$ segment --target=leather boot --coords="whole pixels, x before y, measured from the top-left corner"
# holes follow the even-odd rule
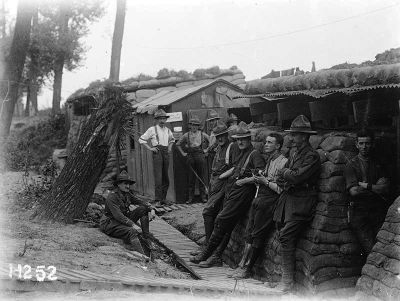
[[[247,243],[246,242],[243,255],[241,260],[238,265],[240,268],[244,268],[246,262],[247,262],[251,247],[251,244]]]
[[[133,251],[136,251],[142,254],[147,256],[144,251],[141,244],[139,239],[137,238],[139,237],[131,237],[129,240],[129,249]]]
[[[190,261],[197,264],[203,261],[206,261],[213,253],[217,248],[223,239],[225,234],[222,230],[217,227],[215,227],[213,232],[205,249],[199,254],[195,256],[190,258]]]
[[[214,217],[206,215],[203,215],[204,224],[205,230],[205,245],[208,245],[209,239],[213,231],[214,225],[214,221],[215,221]],[[190,252],[190,255],[195,256],[199,254],[203,251],[205,247],[203,246],[194,251]]]
[[[214,227],[215,218],[211,216],[203,216],[205,229],[205,244],[208,244],[210,238],[212,234]]]
[[[294,282],[295,262],[295,254],[294,250],[282,250],[282,276],[281,281],[275,288],[275,290],[277,290],[282,293],[288,293],[292,291],[294,286]]]

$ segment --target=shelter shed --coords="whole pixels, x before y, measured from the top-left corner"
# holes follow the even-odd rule
[[[213,129],[207,128],[206,120],[211,109],[216,111],[225,121],[231,111],[240,112],[242,116],[248,116],[246,121],[251,122],[250,115],[249,100],[243,99],[234,99],[233,97],[243,94],[243,90],[237,86],[223,79],[217,79],[215,80],[206,82],[196,86],[189,86],[184,89],[180,89],[173,91],[164,90],[148,98],[140,103],[134,103],[133,106],[136,110],[136,114],[134,117],[136,129],[135,139],[129,143],[128,156],[128,170],[131,175],[136,181],[135,188],[138,193],[152,199],[154,198],[154,183],[152,154],[142,147],[137,141],[141,133],[145,132],[149,127],[154,125],[153,113],[159,108],[164,109],[171,116],[167,121],[168,126],[172,131],[177,140],[183,133],[189,130],[188,125],[188,120],[194,115],[198,116],[202,122],[201,127],[202,131],[209,133]],[[188,169],[187,162],[181,156],[178,150],[174,147],[171,155],[169,171],[170,187],[166,198],[177,203],[184,203],[187,199],[187,189]]]

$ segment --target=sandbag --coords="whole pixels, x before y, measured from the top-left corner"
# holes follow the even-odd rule
[[[345,192],[345,178],[342,176],[334,176],[327,179],[320,179],[318,182],[318,188],[320,192]]]
[[[309,139],[309,142],[313,149],[317,150],[319,146],[322,141],[323,141],[324,137],[319,135],[311,135]]]
[[[330,161],[326,161],[328,162],[324,162],[321,166],[320,177],[321,179],[325,179],[329,178],[333,176],[339,176],[343,175],[344,167],[345,169],[345,164],[335,164]]]
[[[316,207],[316,213],[323,216],[338,218],[347,218],[347,213],[348,209],[347,205],[342,205],[330,204],[323,202],[319,202]]]
[[[348,224],[347,223],[347,217],[343,218],[334,218],[320,215],[316,214],[311,224],[311,228],[314,229],[319,230],[330,233],[336,233],[340,232],[349,228]]]
[[[318,200],[327,204],[334,205],[347,205],[348,203],[348,198],[349,198],[347,194],[342,192],[319,192],[318,195]]]
[[[325,152],[325,151],[321,149],[317,149],[317,151],[320,157],[320,160],[321,164],[327,161],[328,160],[327,156],[328,152]]]
[[[331,254],[338,253],[339,251],[339,246],[335,244],[317,244],[310,241],[306,239],[300,239],[297,244],[297,248],[299,248],[308,253],[312,255]]]
[[[137,90],[136,93],[136,97],[139,98],[147,98],[152,96],[156,94],[156,91],[152,89],[140,89],[142,90]]]
[[[326,138],[321,142],[320,147],[324,150],[330,152],[336,150],[344,150],[349,151],[356,152],[357,150],[355,146],[355,142],[353,138],[348,137],[334,136],[330,136]]]
[[[326,157],[327,155],[328,160],[335,164],[347,164],[353,157],[357,155],[357,153],[355,152],[339,150],[334,150],[334,151],[327,153]]]
[[[307,239],[315,243],[337,244],[341,244],[350,243],[356,241],[357,241],[357,239],[354,235],[350,229],[348,229],[335,233],[326,232],[322,231],[311,228],[304,232],[304,234],[306,239]]]

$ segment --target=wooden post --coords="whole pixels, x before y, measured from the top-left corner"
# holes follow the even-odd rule
[[[396,119],[396,132],[397,136],[396,151],[397,171],[396,174],[397,183],[396,191],[398,195],[400,193],[400,112],[399,114]],[[399,113],[400,111],[400,100],[398,100],[399,109]]]

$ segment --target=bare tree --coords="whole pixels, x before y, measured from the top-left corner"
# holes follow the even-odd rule
[[[24,67],[27,51],[29,46],[32,15],[35,3],[34,1],[19,1],[17,9],[17,14],[13,38],[12,40],[9,57],[6,62],[4,77],[0,84],[0,99],[1,103],[0,120],[0,137],[6,137],[9,133],[15,105],[18,99],[19,83],[20,83]]]
[[[120,67],[120,63],[122,43],[124,31],[125,14],[126,8],[126,0],[117,0],[117,8],[114,29],[112,45],[111,61],[110,68],[110,72],[109,79],[114,82],[118,82],[119,80]]]

